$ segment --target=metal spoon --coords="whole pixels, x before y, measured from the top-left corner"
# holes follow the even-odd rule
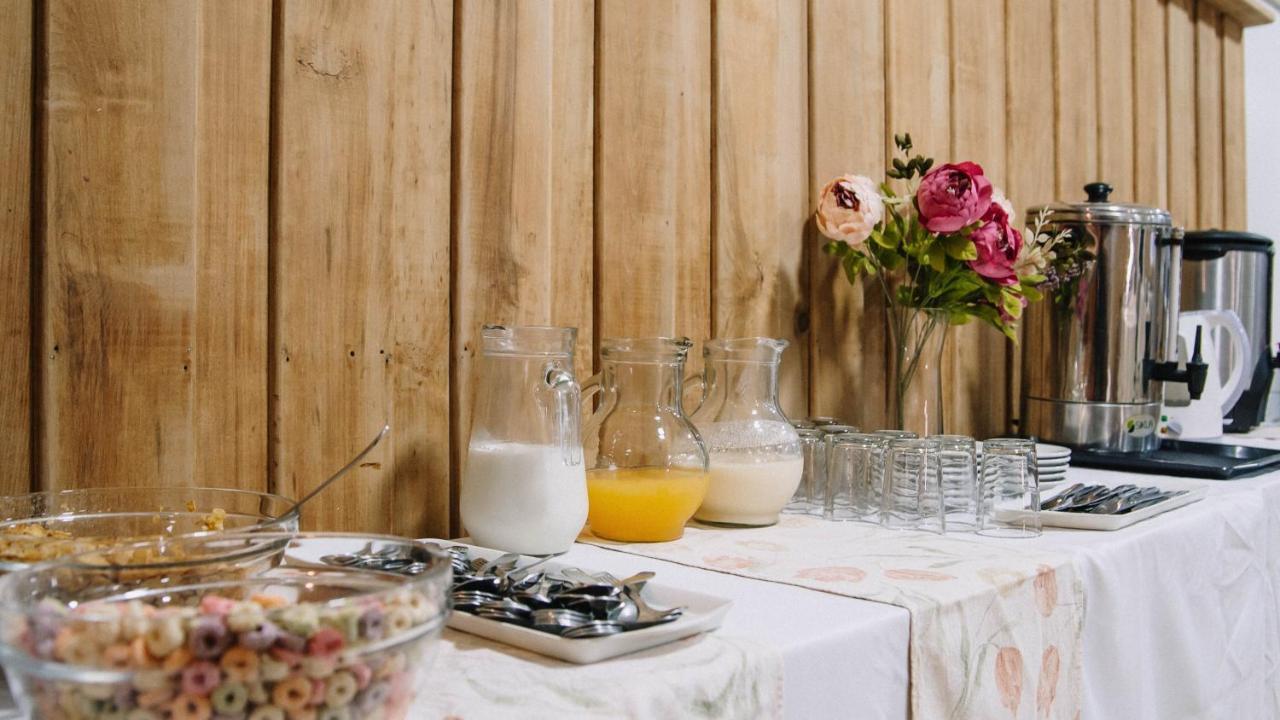
[[[624,632],[625,628],[620,623],[609,621],[591,621],[586,624],[564,631],[561,635],[566,638],[577,639],[583,639],[607,636]]]
[[[278,519],[282,520],[300,516],[301,508],[324,490],[331,484],[359,465],[365,458],[382,440],[390,431],[389,423],[384,425],[373,441],[358,454],[354,458],[297,502]]]

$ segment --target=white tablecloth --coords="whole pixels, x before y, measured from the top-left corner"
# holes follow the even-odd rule
[[[1207,499],[1120,531],[1096,532],[1047,529],[1041,538],[1023,541],[996,540],[1070,553],[1085,584],[1084,718],[1174,720],[1180,718],[1280,719],[1280,471],[1262,477],[1231,481],[1188,481],[1208,487]],[[784,711],[789,718],[906,718],[908,614],[900,608],[627,555],[588,546],[576,546],[568,557],[576,564],[624,573],[654,568],[661,580],[734,599],[735,605],[719,634],[760,642],[782,654],[784,669]],[[1151,484],[1170,482],[1157,476],[1070,469],[1068,481]]]

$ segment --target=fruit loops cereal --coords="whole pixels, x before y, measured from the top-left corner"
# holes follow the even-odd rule
[[[353,598],[347,604],[291,603],[275,596],[256,595],[245,601],[206,594],[195,607],[153,607],[138,601],[89,603],[72,608],[45,599],[13,639],[15,644],[36,658],[77,666],[130,672],[130,682],[96,684],[43,680],[33,686],[36,717],[57,720],[396,720],[405,717],[412,698],[412,668],[419,664],[418,654],[428,644],[419,640],[443,624],[443,609],[417,591],[406,590],[374,598]]]

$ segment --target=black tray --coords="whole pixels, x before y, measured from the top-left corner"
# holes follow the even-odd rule
[[[1226,480],[1252,476],[1280,468],[1280,451],[1253,447],[1164,439],[1158,449],[1144,453],[1124,453],[1104,452],[1093,449],[1073,449],[1070,464],[1074,466],[1142,473]]]

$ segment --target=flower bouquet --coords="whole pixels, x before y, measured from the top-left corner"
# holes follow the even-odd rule
[[[1013,226],[1013,207],[974,161],[934,166],[934,159],[912,154],[910,134],[894,137],[898,152],[886,174],[904,185],[906,193],[898,196],[888,181],[878,184],[863,175],[845,175],[834,179],[823,188],[816,213],[816,226],[829,240],[822,250],[838,258],[850,284],[865,276],[876,279],[886,301],[893,348],[893,411],[898,427],[932,435],[942,431],[941,359],[949,327],[977,319],[991,325],[1016,342],[1017,324],[1027,303],[1039,300],[1062,236],[1043,233],[1043,216],[1024,234]]]

